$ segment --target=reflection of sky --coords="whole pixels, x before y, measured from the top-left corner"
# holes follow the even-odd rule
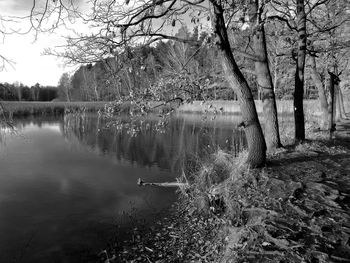
[[[55,132],[61,133],[60,125],[58,124],[44,124],[40,127],[43,129],[48,129]]]
[[[165,181],[172,180],[172,175],[155,167],[145,169],[139,166],[135,167],[126,163],[121,165],[110,158],[106,158],[80,148],[72,147],[66,142],[60,133],[60,126],[56,124],[42,124],[40,128],[33,124],[25,126],[21,132],[23,136],[10,138],[7,143],[6,148],[0,148],[0,161],[1,165],[0,176],[0,262],[9,262],[12,256],[18,254],[18,250],[29,241],[29,247],[25,255],[28,262],[49,262],[54,254],[57,260],[72,262],[71,255],[86,251],[95,251],[103,247],[112,236],[116,218],[123,211],[129,211],[133,205],[139,212],[138,216],[150,219],[149,215],[154,211],[148,208],[161,209],[167,207],[175,197],[171,189],[140,188],[135,184],[139,176],[153,182],[160,177]]]

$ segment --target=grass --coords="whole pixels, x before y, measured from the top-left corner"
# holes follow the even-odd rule
[[[6,116],[15,117],[27,116],[32,115],[49,115],[62,114],[67,111],[83,111],[96,112],[100,110],[106,110],[106,107],[120,113],[129,112],[132,108],[136,111],[139,111],[139,105],[134,105],[130,102],[123,102],[122,104],[114,102],[103,101],[93,102],[78,101],[70,102],[54,101],[48,102],[32,101],[28,102],[6,101],[0,101],[2,108],[0,107],[0,114],[3,107],[3,110]],[[151,112],[160,112],[164,110],[168,111],[172,108],[168,105],[164,105],[160,102],[151,102],[149,106]]]
[[[22,102],[2,101],[1,103],[3,107],[5,114],[16,117],[19,116],[37,115],[56,114],[63,114],[67,110],[80,110],[93,111],[97,111],[104,108],[104,107],[107,102],[47,102]]]

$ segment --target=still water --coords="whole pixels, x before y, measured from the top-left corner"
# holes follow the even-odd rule
[[[151,182],[174,181],[187,161],[195,156],[203,156],[217,147],[232,150],[240,148],[243,143],[241,131],[233,130],[233,122],[238,122],[240,118],[232,116],[219,116],[214,120],[203,120],[197,115],[183,115],[172,117],[167,126],[160,129],[156,124],[161,120],[155,116],[129,124],[127,118],[116,119],[111,122],[98,115],[84,114],[68,114],[63,117],[45,117],[15,120],[16,133],[1,131],[0,158],[0,262],[87,262],[88,258],[100,252],[106,245],[115,239],[119,242],[126,238],[124,233],[141,221],[145,224],[152,224],[160,215],[164,215],[176,199],[175,189],[138,187],[136,183],[138,178]]]

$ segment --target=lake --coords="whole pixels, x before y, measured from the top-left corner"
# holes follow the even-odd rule
[[[239,117],[220,115],[213,120],[209,118],[205,120],[199,115],[184,114],[171,117],[165,126],[161,125],[164,120],[157,116],[151,116],[146,119],[130,121],[127,116],[108,120],[97,114],[67,114],[59,117],[39,117],[14,120],[16,133],[3,129],[0,134],[1,141],[0,154],[0,262],[87,262],[112,242],[121,242],[127,238],[127,231],[141,223],[150,225],[161,216],[166,215],[176,199],[176,189],[149,187],[139,187],[136,183],[139,177],[148,182],[164,182],[175,181],[187,163],[199,157],[203,157],[218,147],[237,152],[245,144],[241,131],[232,129],[239,121]]]

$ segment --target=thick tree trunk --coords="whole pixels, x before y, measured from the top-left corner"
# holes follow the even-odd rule
[[[268,151],[272,151],[281,146],[278,121],[277,110],[275,95],[273,87],[273,83],[269,66],[268,61],[266,43],[265,34],[263,25],[258,25],[255,32],[253,37],[255,53],[259,59],[255,63],[255,69],[257,80],[257,82],[262,94],[263,110],[264,117],[265,123],[265,137]]]
[[[323,83],[320,75],[318,71],[317,72],[316,61],[315,56],[310,56],[310,60],[311,76],[316,87],[317,87],[320,105],[320,108],[322,113],[320,127],[322,130],[326,130],[328,127],[328,104],[326,95]]]
[[[303,106],[304,84],[304,74],[306,51],[306,38],[307,40],[306,31],[306,16],[305,11],[304,0],[297,0],[297,23],[298,39],[299,37],[298,44],[297,57],[295,77],[294,107],[295,131],[295,138],[296,142],[305,141],[305,130],[304,115]]]
[[[220,52],[222,56],[222,63],[226,78],[237,95],[239,101],[246,135],[248,144],[248,153],[247,164],[253,167],[258,167],[264,165],[266,160],[266,146],[264,138],[258,117],[252,93],[243,75],[235,61],[231,50],[224,19],[222,6],[216,0],[210,0],[213,7],[213,18],[212,16],[213,29],[216,36],[216,41]]]

